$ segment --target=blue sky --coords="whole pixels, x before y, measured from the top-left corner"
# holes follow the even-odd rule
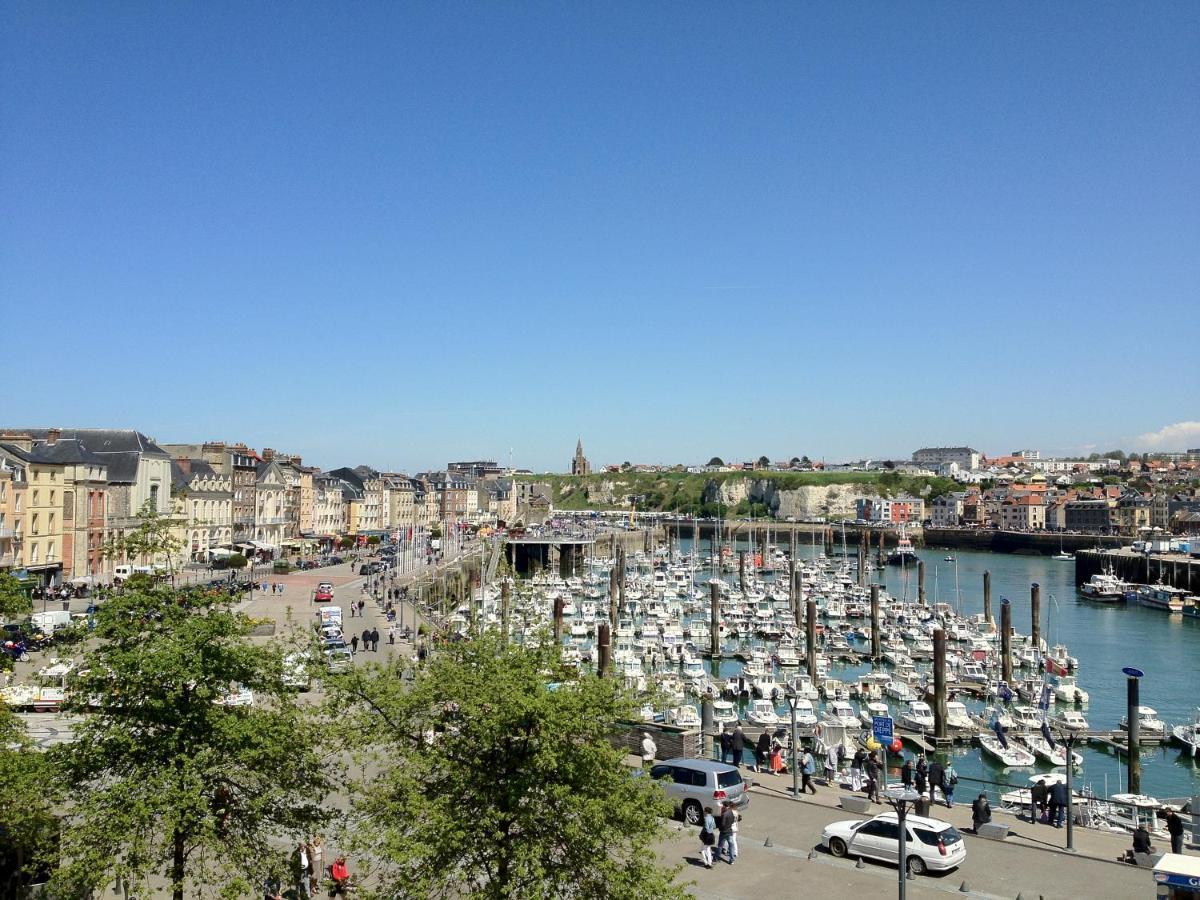
[[[6,323],[3,417],[12,424],[137,426],[163,441],[220,438],[300,452],[311,462],[424,468],[462,457],[492,456],[537,468],[564,468],[580,435],[593,462],[904,454],[923,444],[968,443],[986,451],[1200,445],[1196,391],[1200,264],[1200,5],[1180,4],[732,4],[612,3],[96,4],[11,2],[0,11],[0,285]]]

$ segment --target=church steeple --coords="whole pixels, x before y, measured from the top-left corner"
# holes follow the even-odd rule
[[[591,471],[590,463],[584,455],[581,438],[578,439],[574,458],[571,464],[571,475],[589,475]]]

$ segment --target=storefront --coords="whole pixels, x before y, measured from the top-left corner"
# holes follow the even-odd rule
[[[1171,854],[1164,854],[1156,864],[1153,875],[1156,887],[1156,897],[1162,900],[1198,900],[1200,896],[1200,857]]]

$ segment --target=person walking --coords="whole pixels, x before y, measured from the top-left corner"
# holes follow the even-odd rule
[[[730,804],[725,803],[722,808],[722,812],[717,822],[718,826],[719,838],[717,849],[717,858],[721,859],[723,855],[728,863],[732,865],[734,861],[731,847],[734,822],[734,813]]]
[[[364,628],[361,635],[361,640],[364,652],[368,652],[370,649],[370,629]]]
[[[974,831],[977,835],[981,825],[991,822],[991,810],[987,798],[986,793],[980,793],[978,797],[972,804],[972,822]]]
[[[911,759],[906,759],[901,767],[900,773],[902,785],[907,789],[911,788],[913,783],[913,769]]]
[[[864,766],[865,776],[868,782],[874,781],[877,789],[879,782],[880,768],[878,759],[874,751],[870,751],[866,759]]]
[[[356,634],[351,637],[351,644],[352,654],[357,654],[358,650],[359,636]]]
[[[932,802],[936,802],[938,797],[939,791],[944,799],[945,795],[945,770],[941,763],[935,759],[929,766],[928,772],[929,782],[929,794]]]
[[[730,810],[733,817],[733,821],[730,828],[729,848],[730,852],[731,862],[736,862],[739,855],[738,841],[738,837],[740,826],[741,814],[735,809],[731,807]]]
[[[301,840],[294,851],[290,860],[291,868],[291,880],[294,887],[295,897],[300,898],[307,898],[310,870],[310,862],[307,845]]]
[[[713,865],[713,848],[716,842],[717,825],[711,807],[705,807],[701,830],[699,835],[701,846],[701,858],[706,868],[712,869]]]
[[[755,764],[754,769],[755,772],[762,772],[769,759],[770,751],[770,736],[765,729],[759,736],[754,749]]]
[[[824,771],[827,784],[833,787],[837,787],[839,783],[838,775],[839,765],[839,756],[838,751],[841,745],[832,745],[826,749]]]
[[[644,768],[648,768],[652,765],[657,753],[657,747],[649,732],[643,732],[643,736],[641,744],[641,760]]]
[[[852,758],[850,768],[851,786],[853,791],[857,792],[863,789],[863,767],[866,757],[866,753],[859,747]]]
[[[1050,817],[1055,828],[1062,828],[1064,816],[1068,802],[1068,796],[1065,781],[1059,781],[1050,786]]]
[[[377,628],[373,626],[371,630],[372,651],[377,653],[379,644],[380,636]]]
[[[740,723],[738,723],[732,736],[731,747],[733,754],[733,765],[739,767],[743,764],[743,756],[746,740],[744,732]]]
[[[947,808],[953,808],[953,797],[958,781],[958,774],[951,763],[945,770],[945,799]]]
[[[324,872],[323,857],[323,842],[319,835],[310,836],[308,853],[310,866],[310,893],[315,894],[319,886],[319,881]]]
[[[1182,820],[1178,815],[1174,809],[1168,808],[1164,808],[1166,828],[1170,838],[1171,850],[1173,854],[1183,854],[1183,840],[1184,828]]]
[[[800,763],[802,779],[801,792],[810,791],[814,796],[817,792],[811,780],[816,769],[816,762],[810,750],[806,748]]]
[[[1039,779],[1032,787],[1030,793],[1030,800],[1031,804],[1030,813],[1031,824],[1036,824],[1041,821],[1046,811],[1049,792],[1047,785],[1043,779]]]
[[[720,757],[722,764],[728,764],[732,758],[732,735],[727,729],[723,728],[719,736]]]
[[[928,789],[928,785],[927,770],[923,768],[919,760],[914,772],[914,789],[919,793],[925,793]]]
[[[331,898],[339,895],[345,897],[349,888],[350,882],[350,875],[344,856],[338,856],[332,865],[330,873],[333,884],[331,886],[329,895]]]
[[[395,623],[388,625],[388,641],[389,645],[395,645],[396,628]]]

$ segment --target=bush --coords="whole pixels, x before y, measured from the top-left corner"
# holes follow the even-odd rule
[[[291,564],[286,560],[277,560],[273,562],[272,571],[277,574],[288,574],[291,570]]]
[[[238,570],[245,568],[249,564],[246,556],[240,553],[235,553],[226,558],[227,567]]]

